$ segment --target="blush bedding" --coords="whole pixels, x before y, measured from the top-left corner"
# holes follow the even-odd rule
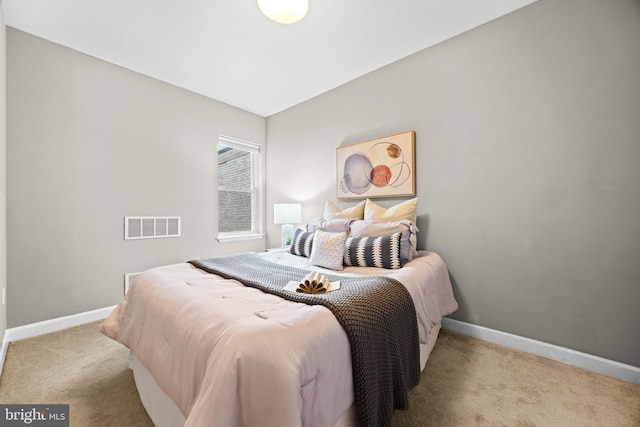
[[[155,268],[138,275],[125,298],[101,326],[103,333],[129,348],[140,371],[152,378],[160,393],[169,399],[184,417],[184,426],[220,425],[225,426],[279,425],[286,426],[333,426],[343,421],[354,400],[353,377],[349,339],[333,314],[326,307],[289,301],[204,271],[185,263]],[[260,255],[268,261],[335,275],[387,275],[399,281],[407,288],[415,306],[421,347],[430,351],[442,317],[457,310],[446,266],[440,256],[433,252],[423,252],[398,270],[363,267],[347,267],[340,273],[311,266],[308,259],[285,252],[268,252]],[[163,419],[153,419],[160,425]]]

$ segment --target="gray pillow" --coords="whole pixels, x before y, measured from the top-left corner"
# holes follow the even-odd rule
[[[328,220],[321,218],[314,218],[308,223],[307,227],[307,231],[312,232],[317,230],[340,233],[341,232],[348,232],[350,224],[356,219],[354,218],[339,218]]]

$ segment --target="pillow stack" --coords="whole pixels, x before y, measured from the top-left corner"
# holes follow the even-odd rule
[[[375,267],[391,269],[400,268],[417,254],[416,241],[417,197],[389,208],[381,207],[368,199],[351,208],[341,210],[338,206],[328,200],[325,205],[324,217],[311,220],[305,230],[295,229],[290,253],[310,258],[310,263],[317,266],[341,271],[344,266]]]

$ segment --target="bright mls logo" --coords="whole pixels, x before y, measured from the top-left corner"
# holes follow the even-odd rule
[[[55,427],[69,427],[69,404],[44,405],[26,405],[16,404],[8,405],[0,404],[0,427],[9,426],[24,426]]]

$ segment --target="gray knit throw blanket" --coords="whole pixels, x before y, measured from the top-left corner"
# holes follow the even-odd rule
[[[255,253],[244,253],[238,255],[210,258],[202,258],[189,261],[192,265],[205,271],[242,282],[246,286],[253,287],[289,300],[314,305],[320,304],[330,309],[344,329],[350,341],[351,347],[355,400],[358,424],[365,427],[390,426],[394,409],[406,409],[408,405],[408,391],[418,383],[420,374],[418,327],[415,307],[409,293],[401,283],[394,279],[382,276],[365,276],[351,277],[332,275],[324,275],[331,281],[340,280],[340,289],[324,294],[308,294],[286,291],[282,289],[290,280],[301,281],[309,271],[268,261]]]

